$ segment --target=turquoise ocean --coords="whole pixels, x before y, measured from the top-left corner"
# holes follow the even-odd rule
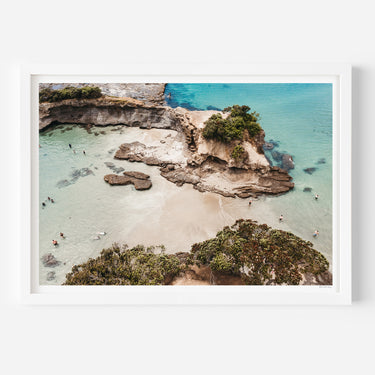
[[[273,150],[292,155],[296,166],[290,172],[296,187],[286,194],[275,197],[261,197],[248,206],[248,200],[227,198],[211,193],[200,193],[188,185],[178,187],[161,177],[157,167],[113,159],[113,153],[121,143],[136,141],[146,143],[165,136],[173,131],[151,130],[111,126],[103,128],[95,127],[89,132],[83,127],[72,124],[61,125],[51,128],[40,134],[39,165],[39,251],[40,257],[50,252],[61,262],[59,266],[52,268],[46,267],[40,262],[39,280],[41,284],[61,284],[73,265],[98,255],[102,249],[116,242],[130,244],[165,245],[168,252],[188,251],[193,243],[210,238],[225,225],[229,225],[239,218],[250,218],[274,227],[290,231],[309,241],[331,261],[332,257],[332,85],[312,83],[271,84],[190,84],[171,83],[166,86],[166,103],[173,107],[181,106],[193,110],[221,109],[234,104],[247,105],[260,114],[260,123],[266,134],[266,142],[271,140],[277,145]],[[149,191],[139,192],[130,186],[111,187],[103,181],[103,176],[112,172],[105,163],[113,162],[116,167],[148,173],[154,185]],[[278,165],[268,150],[265,154],[273,164]],[[55,279],[47,281],[48,272],[55,272]],[[318,238],[311,237],[316,229],[321,233]],[[53,238],[59,241],[59,247],[52,246]],[[58,232],[63,232],[66,238],[60,240]],[[282,224],[277,220],[281,213],[284,217]],[[54,198],[55,204],[48,201],[47,196]],[[304,172],[308,168],[315,168],[309,173]],[[319,194],[319,200],[314,199],[315,194]],[[45,208],[40,207],[42,202],[46,203]]]

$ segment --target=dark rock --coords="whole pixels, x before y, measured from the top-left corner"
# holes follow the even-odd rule
[[[287,171],[291,170],[289,169],[294,169],[295,166],[294,163],[292,156],[287,154],[283,154],[282,159],[282,168],[286,170]]]
[[[46,281],[51,281],[55,279],[56,277],[56,273],[53,271],[52,271],[48,273],[46,279],[48,280]]]
[[[312,188],[310,187],[305,187],[303,190],[303,192],[311,192],[312,190]]]
[[[72,177],[71,183],[72,182],[73,182],[80,178],[81,177],[85,177],[90,175],[94,175],[93,171],[91,169],[87,168],[81,168],[81,169],[73,171],[71,175]]]
[[[153,183],[149,180],[149,176],[140,172],[124,172],[123,176],[120,175],[110,174],[104,176],[104,180],[111,185],[126,185],[133,184],[136,190],[147,190],[151,188]]]
[[[59,188],[61,188],[71,185],[71,182],[65,179],[63,180],[61,180],[55,185]]]
[[[303,169],[304,172],[308,174],[313,175],[311,174],[317,170],[317,168],[311,167],[309,168]]]
[[[272,150],[274,148],[274,144],[267,142],[265,142],[264,146],[263,144],[263,149],[266,150]]]
[[[317,164],[325,164],[326,163],[326,159],[324,158],[322,158],[318,160]]]
[[[55,267],[59,265],[60,265],[61,262],[57,260],[53,254],[49,253],[43,255],[42,260],[44,266],[47,267]]]
[[[281,161],[283,156],[284,155],[280,152],[276,151],[272,151],[271,153],[272,157],[275,161]]]
[[[141,172],[131,171],[127,171],[122,173],[126,176],[132,177],[143,180],[146,180],[150,178],[150,176]]]

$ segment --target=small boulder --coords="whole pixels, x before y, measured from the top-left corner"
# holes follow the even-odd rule
[[[48,253],[44,255],[43,254],[42,261],[44,266],[47,267],[55,267],[59,265],[60,265],[61,262],[57,260],[53,254],[52,253]]]
[[[56,277],[56,273],[53,271],[52,271],[48,273],[46,279],[48,280],[46,281],[51,281],[55,279]]]
[[[309,168],[307,168],[303,169],[304,172],[311,175],[317,170],[317,168],[311,167]]]
[[[266,150],[272,150],[274,148],[274,144],[269,142],[265,142],[263,146],[263,149]]]

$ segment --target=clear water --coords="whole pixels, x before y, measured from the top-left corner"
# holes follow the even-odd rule
[[[61,284],[73,265],[86,261],[90,257],[96,257],[102,249],[109,246],[114,242],[126,243],[131,246],[141,243],[148,245],[164,244],[169,252],[188,251],[193,243],[209,238],[225,225],[230,225],[238,218],[251,218],[275,227],[289,230],[302,237],[313,242],[316,249],[322,251],[331,261],[332,227],[332,175],[332,86],[327,84],[214,84],[168,84],[165,93],[171,93],[170,105],[205,109],[209,106],[220,108],[237,103],[248,105],[261,114],[261,124],[266,132],[266,140],[272,139],[279,142],[278,150],[292,154],[297,167],[290,172],[296,185],[293,191],[278,197],[262,197],[249,207],[248,200],[226,198],[215,194],[198,192],[189,185],[178,187],[161,177],[157,167],[113,159],[113,152],[120,144],[137,140],[146,144],[150,144],[170,134],[174,137],[176,132],[163,130],[144,130],[136,128],[117,127],[93,128],[90,135],[83,127],[75,125],[63,125],[40,134],[40,257],[51,252],[62,263],[56,268],[47,268],[40,261],[40,284]],[[117,167],[144,172],[151,176],[153,187],[147,191],[137,191],[131,186],[111,186],[104,182],[103,175],[113,173],[104,162],[112,162]],[[47,281],[47,274],[51,270],[57,274],[55,280]],[[302,170],[309,167],[318,168],[311,176]],[[311,236],[316,228],[321,232],[316,240]],[[304,187],[312,187],[312,193],[303,192]],[[278,223],[279,214],[284,214],[284,222]],[[326,160],[326,164],[316,164],[321,157]],[[53,238],[59,241],[58,248],[52,245]],[[80,177],[74,179],[77,170],[83,172]],[[59,232],[64,232],[66,239],[59,239]],[[315,192],[321,196],[318,201],[314,200]],[[54,198],[55,204],[48,201],[48,196]],[[95,239],[100,232],[107,232],[99,238]],[[86,168],[92,172],[85,176]],[[43,200],[47,205],[42,208]]]

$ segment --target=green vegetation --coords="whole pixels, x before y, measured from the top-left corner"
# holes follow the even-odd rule
[[[72,272],[67,274],[65,285],[164,285],[169,284],[192,265],[203,266],[208,266],[216,277],[222,275],[231,275],[240,277],[246,285],[297,285],[301,282],[303,274],[319,275],[328,270],[329,264],[325,257],[320,253],[312,248],[312,243],[302,239],[289,232],[273,229],[266,225],[259,225],[254,221],[240,219],[232,227],[225,227],[212,239],[193,245],[190,253],[165,254],[162,246],[160,253],[155,253],[155,247],[146,248],[139,245],[130,249],[125,246],[114,244],[111,248],[103,250],[98,258],[89,260],[85,263],[72,267]]]
[[[39,103],[46,102],[56,102],[68,99],[92,99],[101,97],[102,95],[100,88],[96,87],[86,86],[79,88],[69,86],[59,90],[53,90],[48,88],[40,90],[39,95]]]
[[[242,145],[236,145],[233,150],[231,154],[231,157],[236,160],[238,160],[242,158],[245,154],[245,150]]]
[[[165,254],[162,247],[162,252],[158,254],[154,253],[155,247],[146,248],[139,245],[133,248],[129,249],[125,246],[121,247],[115,243],[111,248],[102,250],[100,256],[94,259],[90,259],[84,264],[73,266],[72,272],[67,274],[65,285],[159,285],[168,284],[173,278],[179,274],[183,266],[179,259],[176,255]]]
[[[233,140],[242,140],[245,131],[247,131],[250,137],[255,137],[262,130],[258,122],[259,120],[259,114],[255,112],[249,113],[250,107],[243,105],[244,106],[234,105],[234,106],[225,108],[222,112],[230,112],[228,116],[224,119],[220,113],[212,115],[204,124],[203,135],[206,139],[212,139],[227,143]]]
[[[239,220],[231,227],[225,227],[222,231],[218,232],[215,238],[193,245],[191,252],[194,260],[199,264],[210,266],[212,270],[240,276],[245,284],[252,285],[281,284],[298,285],[302,279],[302,275],[307,273],[318,275],[328,270],[329,264],[325,257],[320,253],[312,248],[312,243],[305,241],[289,232],[273,229],[264,224],[260,225],[251,220]]]

